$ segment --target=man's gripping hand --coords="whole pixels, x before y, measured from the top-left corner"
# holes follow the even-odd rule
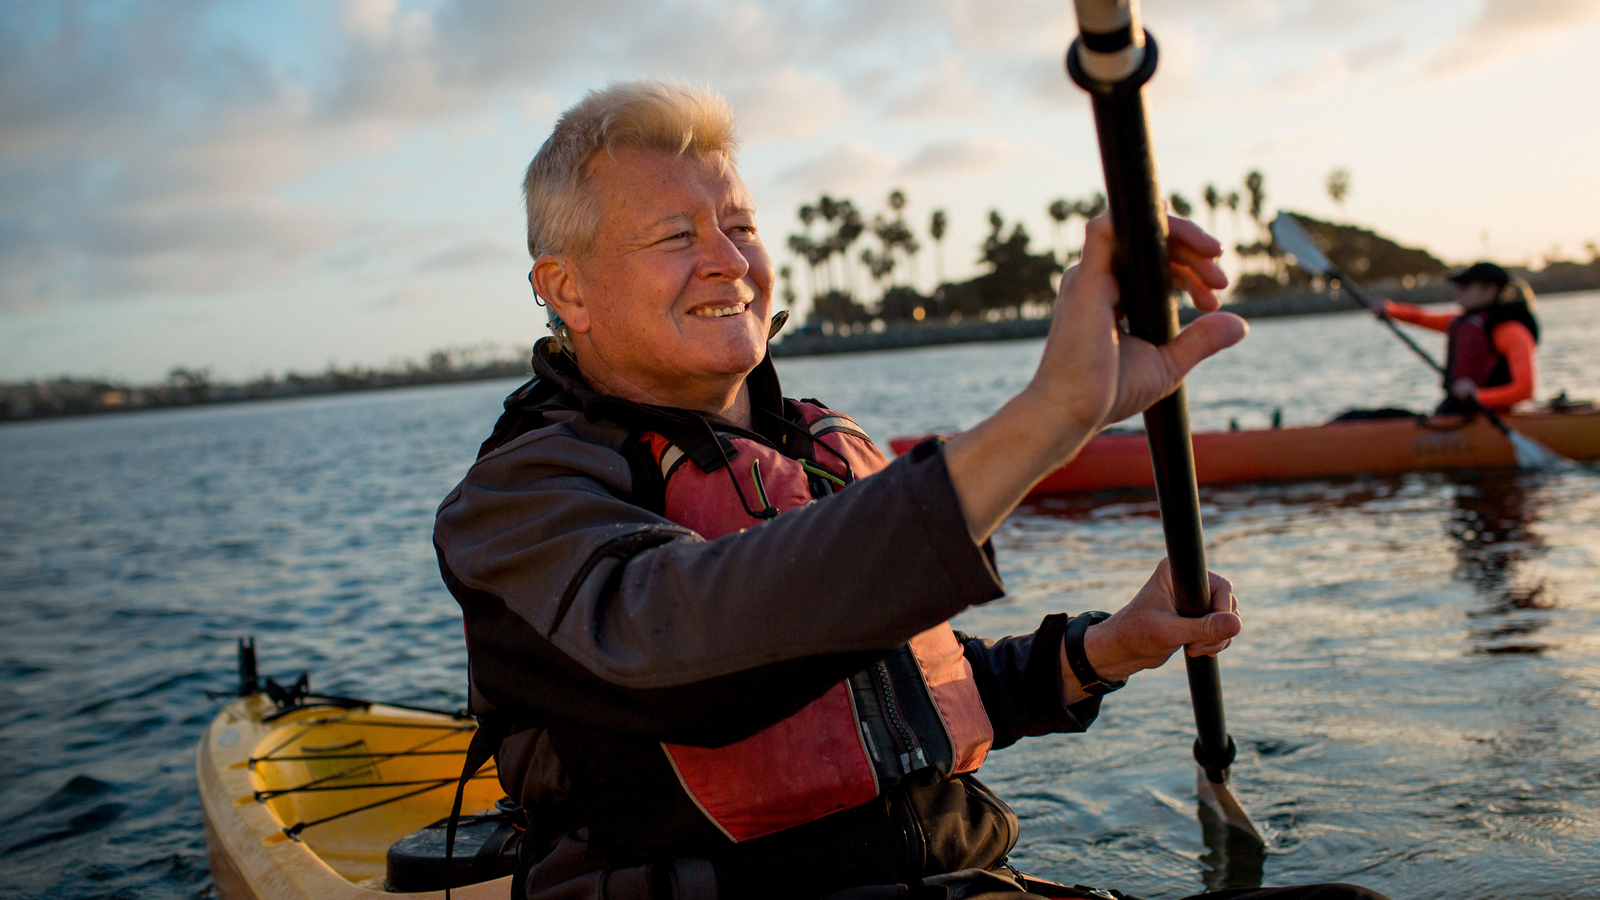
[[[1214,573],[1209,573],[1211,612],[1200,618],[1184,617],[1177,612],[1175,594],[1168,561],[1163,559],[1142,589],[1125,606],[1108,619],[1088,628],[1084,635],[1084,655],[1103,681],[1120,681],[1137,672],[1161,666],[1181,647],[1191,656],[1214,655],[1224,650],[1241,631],[1242,622],[1230,581]],[[1065,660],[1063,647],[1062,673],[1069,703],[1087,697]]]

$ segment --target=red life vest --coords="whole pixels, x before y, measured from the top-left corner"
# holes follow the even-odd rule
[[[1448,354],[1446,368],[1445,383],[1447,390],[1458,378],[1467,378],[1480,387],[1493,387],[1509,383],[1511,379],[1508,365],[1504,357],[1494,345],[1486,317],[1482,312],[1462,314],[1451,323],[1448,334]]]
[[[745,841],[788,829],[870,801],[913,772],[932,770],[942,778],[979,769],[994,738],[962,646],[947,623],[916,635],[905,649],[837,685],[793,715],[743,740],[716,749],[662,743],[681,785],[711,822],[733,841]],[[665,481],[665,517],[711,539],[747,528],[882,469],[888,461],[851,419],[814,404],[796,403],[817,447],[817,461],[789,458],[766,443],[737,435],[722,435],[726,463],[704,471],[680,449],[655,432],[643,435]]]

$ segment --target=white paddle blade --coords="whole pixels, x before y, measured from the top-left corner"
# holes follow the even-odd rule
[[[1230,828],[1264,846],[1266,842],[1261,831],[1231,792],[1225,772],[1223,782],[1219,784],[1211,781],[1204,767],[1198,767],[1197,793],[1200,803],[1211,810]]]
[[[1573,466],[1572,461],[1560,455],[1536,440],[1514,430],[1508,430],[1507,437],[1512,444],[1519,468],[1531,470],[1550,471],[1560,471]]]
[[[1332,268],[1331,263],[1317,244],[1293,216],[1280,211],[1270,226],[1271,233],[1281,249],[1293,256],[1300,267],[1314,274],[1328,274]]]

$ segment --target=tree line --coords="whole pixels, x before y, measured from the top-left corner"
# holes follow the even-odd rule
[[[932,244],[936,287],[927,295],[918,291],[923,243],[904,215],[908,197],[898,188],[886,196],[886,210],[867,216],[854,200],[825,194],[800,206],[796,215],[803,229],[787,236],[787,247],[804,271],[799,278],[791,265],[779,268],[783,297],[792,308],[802,287],[811,304],[805,327],[829,332],[866,327],[875,321],[891,324],[955,321],[975,316],[991,319],[1048,312],[1037,307],[1054,297],[1053,277],[1081,257],[1081,246],[1063,244],[1063,234],[1075,218],[1085,222],[1106,212],[1107,200],[1099,191],[1082,198],[1056,198],[1045,207],[1052,226],[1051,246],[1042,254],[1034,251],[1026,228],[1019,221],[1008,229],[998,209],[989,213],[989,231],[979,248],[979,260],[988,271],[959,284],[944,279],[944,240],[950,222],[943,208],[932,210],[924,232]],[[1243,270],[1235,289],[1241,295],[1268,293],[1308,282],[1310,277],[1292,267],[1272,240],[1267,217],[1266,177],[1260,170],[1250,170],[1238,186],[1224,189],[1208,182],[1198,196],[1207,213],[1207,228],[1216,235],[1218,214],[1224,209],[1231,215],[1234,246]],[[1324,183],[1328,195],[1341,210],[1350,190],[1349,171],[1335,168]],[[1195,205],[1179,191],[1168,196],[1170,211],[1187,219],[1196,213]],[[1254,228],[1241,227],[1241,209]]]

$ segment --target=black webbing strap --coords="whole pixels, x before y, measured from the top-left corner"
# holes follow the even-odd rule
[[[498,719],[479,718],[479,725],[468,746],[446,830],[445,855],[446,900],[450,899],[450,891],[454,884],[453,853],[466,784],[494,755],[506,733],[505,725]]]

